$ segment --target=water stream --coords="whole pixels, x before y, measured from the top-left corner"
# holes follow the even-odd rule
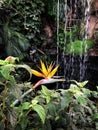
[[[90,13],[91,0],[65,0],[63,3],[62,10],[61,7],[62,2],[59,1],[61,0],[58,0],[57,5],[57,64],[61,63],[61,70],[63,70],[63,76],[64,76],[66,80],[74,79],[79,81],[83,81],[85,78],[87,66],[88,54],[86,53],[87,47],[86,45],[85,48],[84,55],[78,55],[78,56],[73,53],[69,55],[67,55],[65,49],[66,51],[66,44],[74,42],[73,37],[72,39],[72,34],[73,26],[80,26],[83,21],[84,23],[84,34],[81,40],[82,41],[84,41],[84,45],[85,44],[85,40],[89,39],[88,38],[88,27],[90,14],[89,11]],[[69,41],[68,41],[67,36],[66,32],[64,36],[63,52],[59,52],[60,44],[59,34],[60,32],[59,30],[60,24],[62,22],[64,23],[64,32],[68,31],[70,35],[69,37]],[[84,15],[81,19],[81,17],[79,17],[79,9],[81,9]],[[61,21],[60,17],[61,17],[62,11],[64,15],[63,18],[64,21]],[[82,50],[82,42],[80,43],[80,47]],[[72,51],[74,49],[72,45],[71,47]]]
[[[84,17],[84,26],[85,24],[84,29],[84,35],[83,40],[85,45],[85,40],[89,39],[88,38],[88,30],[90,15],[91,1],[92,0],[85,0],[84,3],[84,10],[85,8],[84,12],[85,16]],[[87,48],[87,44],[85,47],[85,49],[84,53],[85,51],[83,59],[82,59],[81,55],[80,58],[82,62],[82,65],[80,61],[80,81],[84,80],[84,78],[86,74],[87,64],[86,63],[88,60],[88,54],[86,52]]]

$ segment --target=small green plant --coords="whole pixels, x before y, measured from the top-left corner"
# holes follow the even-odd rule
[[[62,24],[60,24],[59,36],[59,46],[61,50],[62,50],[67,54],[84,55],[82,54],[88,53],[89,49],[91,49],[93,46],[93,42],[90,40],[82,40],[82,35],[81,37],[80,30],[81,30],[79,26],[78,25],[74,25],[70,30],[66,30],[62,29],[64,28]]]
[[[66,48],[65,52],[66,50],[66,54],[71,54],[82,55],[86,53],[88,53],[89,49],[92,48],[93,44],[92,41],[88,40],[80,41],[82,40],[75,40],[74,42],[67,44],[65,50]]]

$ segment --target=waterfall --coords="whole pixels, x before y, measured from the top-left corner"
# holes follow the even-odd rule
[[[59,18],[60,15],[59,12],[60,14],[59,9],[59,0],[58,0],[57,5],[57,64],[59,64],[59,21],[60,23]]]
[[[87,65],[86,65],[88,58],[88,54],[86,53],[87,49],[87,46],[85,46],[84,53],[83,55],[79,54],[81,55],[76,56],[74,52],[74,45],[75,40],[80,40],[80,44],[81,52],[83,48],[83,44],[86,44],[86,42],[85,42],[88,38],[88,28],[90,13],[91,0],[63,0],[63,3],[59,0],[57,2],[57,64],[60,63],[61,63],[62,71],[63,69],[63,74],[66,80],[74,79],[79,81],[83,81],[85,77],[86,73]],[[73,31],[73,27],[76,26],[80,26],[83,20],[84,22],[84,36],[78,39],[76,35],[76,38],[75,39],[75,33],[73,37],[72,35]],[[60,40],[59,36],[60,32],[60,23],[63,22],[64,24],[64,32],[68,32],[66,33],[64,33],[64,37],[63,50],[62,52],[63,53],[59,52],[60,44]],[[73,53],[69,54],[66,54],[66,45],[70,43],[71,44],[70,51]],[[63,13],[64,15],[63,21],[61,18],[60,18]],[[62,9],[61,7],[61,2],[64,5]],[[82,11],[82,13],[83,17],[79,16]],[[69,39],[68,41],[67,35],[69,35]],[[80,34],[76,34],[77,35],[79,35]]]
[[[88,38],[88,30],[90,15],[91,1],[92,0],[86,0],[84,3],[84,10],[85,8],[84,12],[85,16],[84,14],[84,21],[85,25],[84,30],[84,35],[83,39],[84,43],[85,45],[85,43]],[[82,65],[80,61],[80,81],[82,81],[86,73],[87,66],[86,63],[88,59],[88,54],[86,52],[87,48],[87,44],[85,47],[85,51],[84,56],[82,60]]]
[[[86,0],[84,7],[85,5],[85,16],[84,20],[85,24],[85,34],[84,39],[88,39],[88,28],[90,16],[90,9],[91,5],[90,7],[91,1],[92,0]]]
[[[60,23],[59,19],[60,15],[59,12],[60,14],[59,8],[60,4],[59,6],[59,0],[57,2],[57,66],[59,63],[59,21]],[[56,88],[58,88],[58,84],[57,82]],[[58,77],[58,72],[57,75]]]

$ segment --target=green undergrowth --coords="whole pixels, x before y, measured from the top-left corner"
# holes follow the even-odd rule
[[[98,129],[98,88],[97,86],[97,91],[92,91],[88,89],[85,87],[88,82],[89,81],[79,82],[72,80],[70,85],[68,89],[67,90],[60,88],[62,89],[54,89],[50,90],[50,89],[43,85],[39,89],[32,92],[28,94],[25,98],[21,98],[22,94],[33,86],[33,85],[34,84],[27,80],[27,81],[23,82],[20,76],[20,80],[17,80],[19,75],[17,72],[18,69],[22,68],[22,74],[24,70],[26,70],[25,74],[25,76],[28,72],[31,79],[32,74],[31,73],[31,68],[27,65],[23,64],[19,64],[19,59],[14,57],[9,57],[4,60],[0,60],[0,129],[3,130],[55,130],[84,130],[82,129],[89,130],[87,129],[93,130]],[[14,106],[12,105],[13,103],[17,98],[20,102]]]

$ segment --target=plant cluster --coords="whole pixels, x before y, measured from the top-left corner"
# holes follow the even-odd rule
[[[66,1],[62,0],[58,3],[57,2],[57,0],[49,0],[51,1],[45,0],[46,1],[38,0],[27,0],[29,1],[21,0],[16,0],[18,1],[12,0],[5,0],[2,4],[0,11],[1,12],[0,21],[0,47],[2,51],[2,47],[4,48],[2,54],[4,56],[3,52],[6,52],[6,56],[11,55],[20,57],[22,59],[31,59],[35,62],[37,60],[40,54],[41,58],[42,59],[46,60],[46,59],[50,60],[50,54],[52,50],[49,51],[49,49],[54,48],[56,48],[57,43],[56,45],[57,35],[55,30],[52,26],[52,31],[53,35],[51,38],[47,37],[44,30],[45,26],[49,24],[50,27],[55,24],[59,24],[59,46],[61,51],[66,49],[66,54],[69,50],[69,47],[71,51],[71,48],[72,44],[70,43],[74,42],[76,44],[74,48],[78,48],[77,45],[77,39],[81,40],[80,31],[82,30],[80,26],[79,27],[80,22],[76,25],[73,23],[71,31],[69,30],[65,31],[64,28],[65,24],[68,24],[62,19],[65,17],[64,8],[66,3],[67,5],[67,8],[71,6],[67,0],[67,3],[64,2]],[[57,23],[57,3],[58,5],[59,3],[59,10],[58,10],[60,14],[59,19],[59,23]],[[74,53],[76,54],[80,54],[80,51],[76,52],[75,53],[76,49],[74,49]],[[70,51],[71,55],[73,52]],[[78,44],[78,46],[81,45],[82,44]],[[82,55],[85,51],[81,51],[83,52]],[[53,21],[53,23],[51,22],[49,21]],[[67,44],[65,47],[65,43]],[[49,48],[46,47],[49,46]],[[60,13],[63,12],[62,14]],[[50,42],[52,43],[47,43]],[[44,59],[43,57],[44,54]]]
[[[64,29],[64,24],[60,23],[59,32],[59,37],[60,49],[63,50],[64,48],[64,44],[66,44],[70,43],[69,44],[73,41],[78,40],[76,39],[81,39],[80,32],[81,29],[80,28],[78,25],[73,25],[73,27],[69,29],[64,30],[66,29]],[[65,46],[66,49],[66,45]]]
[[[2,5],[0,10],[1,14],[0,19],[0,27],[1,25],[0,34],[0,44],[5,47],[4,48],[6,53],[6,56],[11,55],[21,57],[19,58],[23,59],[27,57],[29,60],[29,53],[30,49],[33,50],[42,43],[41,34],[41,15],[44,10],[44,2],[40,0],[27,0],[29,1],[21,0],[16,0],[18,1],[12,0],[5,0]]]
[[[11,2],[10,0],[8,4],[8,1],[6,7],[7,5],[10,10],[11,10],[10,13],[9,20],[10,18],[10,26],[14,28],[17,31],[22,33],[30,40],[32,40],[33,45],[35,42],[38,43],[40,43],[36,40],[38,40],[38,34],[40,34],[40,27],[41,21],[41,17],[40,17],[42,12],[44,11],[44,3],[40,0],[36,0],[32,1],[32,0],[31,1],[19,0],[18,1],[12,0]]]
[[[56,129],[56,130],[60,129],[65,130],[72,130],[76,129],[80,130],[85,128],[86,130],[91,128],[93,130],[95,127],[97,130],[97,126],[98,114],[97,115],[98,110],[94,102],[89,99],[90,95],[91,95],[94,93],[94,95],[98,96],[97,94],[98,94],[97,92],[94,92],[93,93],[89,90],[85,88],[81,88],[81,86],[85,84],[86,82],[85,83],[75,84],[71,84],[70,88],[67,90],[59,89],[61,90],[50,90],[48,89],[44,86],[42,86],[42,89],[38,91],[36,97],[35,97],[30,101],[32,102],[26,102],[19,106],[18,109],[18,110],[20,114],[20,120],[19,125],[24,129],[28,128],[31,130],[31,129],[44,130],[51,130]],[[37,112],[39,116],[38,117],[35,113],[35,111]],[[26,118],[25,119],[25,120],[22,119]],[[28,122],[27,124],[25,123]],[[40,120],[41,118],[41,122]],[[33,125],[33,129],[32,127]]]
[[[69,54],[84,55],[82,54],[88,53],[89,49],[91,49],[93,45],[92,41],[88,40],[83,40],[85,41],[81,40],[83,41],[79,40],[75,40],[75,41],[66,45],[66,53]]]
[[[80,32],[81,28],[75,25],[73,27],[71,30],[66,30],[68,31],[63,30],[63,26],[61,24],[60,30],[59,37],[58,35],[59,39],[60,47],[59,45],[61,52],[62,50],[68,55],[72,54],[79,55],[84,55],[84,54],[89,52],[89,51],[93,46],[93,42],[90,40],[83,39],[85,40],[83,40],[80,34]]]
[[[55,129],[70,130],[79,129],[77,130],[86,129],[84,130],[91,129],[97,129],[98,127],[98,91],[91,91],[85,87],[88,82],[88,81],[83,82],[79,82],[72,80],[69,89],[65,90],[63,89],[51,90],[47,88],[48,87],[42,85],[42,88],[38,90],[31,93],[26,93],[29,95],[25,95],[24,99],[22,98],[25,91],[32,88],[32,85],[29,81],[25,82],[21,81],[21,84],[16,78],[18,74],[16,69],[22,68],[29,72],[31,78],[32,74],[32,70],[28,65],[21,65],[16,63],[19,62],[19,58],[9,56],[11,57],[8,57],[4,60],[0,60],[0,129],[4,130],[5,129],[9,130],[13,129],[16,130],[24,130],[28,129],[29,130],[51,130]],[[46,74],[46,69],[44,64],[41,60],[41,68],[42,74],[37,71],[33,71],[34,74],[37,75],[39,74],[41,77]],[[57,66],[52,72],[51,70],[50,75],[54,76],[53,75],[57,69]],[[51,63],[48,69],[47,67],[47,72],[51,69],[52,65]],[[16,102],[19,104],[15,104],[16,98],[21,102]],[[50,78],[48,77],[49,79],[44,79],[48,81]]]

